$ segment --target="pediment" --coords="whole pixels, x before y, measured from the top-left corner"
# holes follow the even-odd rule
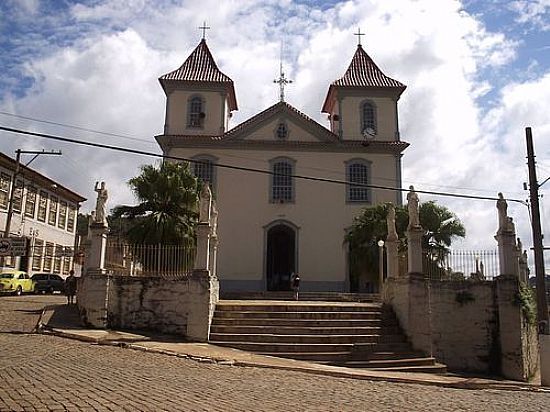
[[[276,141],[285,142],[337,142],[338,138],[335,134],[292,106],[285,102],[280,102],[256,115],[227,132],[222,138],[224,140],[231,140],[262,141],[271,142]]]

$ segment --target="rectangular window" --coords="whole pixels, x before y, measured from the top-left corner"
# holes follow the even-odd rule
[[[46,222],[47,207],[48,193],[44,191],[40,191],[39,202],[38,207],[37,220],[42,222]]]
[[[63,274],[69,274],[69,273],[71,266],[71,258],[67,256],[65,256],[63,260]]]
[[[14,190],[13,203],[13,211],[16,213],[21,213],[22,209],[23,194],[23,190],[24,184],[22,180],[17,180],[15,186]]]
[[[67,220],[67,231],[72,233],[73,231],[74,233],[75,223],[76,213],[76,209],[73,205],[69,205]]]
[[[36,209],[37,189],[34,187],[27,187],[27,192],[25,206],[25,215],[29,217],[34,218],[35,211]]]
[[[370,202],[370,190],[368,186],[369,182],[369,167],[366,163],[357,161],[347,165],[347,179],[349,183],[347,187],[347,200],[350,202]]]
[[[62,229],[65,229],[66,225],[67,217],[66,218],[67,212],[67,202],[63,201],[60,202],[59,212],[58,223],[58,227]]]
[[[58,206],[58,198],[54,196],[50,196],[50,202],[48,219],[48,223],[55,226],[56,225]]]
[[[44,243],[43,241],[39,239],[35,239],[34,244],[33,250],[32,269],[38,271],[42,270],[43,254],[43,249]]]
[[[59,245],[55,245],[54,258],[53,272],[56,273],[60,273],[61,271],[62,257],[62,251],[63,247]]]
[[[54,244],[49,242],[46,242],[45,253],[44,265],[43,270],[46,272],[51,272],[52,268],[53,259],[54,253]]]
[[[7,209],[9,200],[9,193],[11,181],[11,176],[5,173],[1,173],[0,176],[0,208],[5,209]]]
[[[272,202],[291,202],[293,199],[293,188],[292,165],[286,161],[282,161],[274,164],[272,169],[273,173],[272,178],[272,183],[271,198]]]

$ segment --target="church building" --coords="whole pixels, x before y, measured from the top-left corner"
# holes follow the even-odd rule
[[[300,274],[302,291],[349,292],[348,248],[344,240],[346,232],[363,207],[386,202],[401,203],[401,192],[376,188],[376,186],[401,187],[401,156],[408,143],[400,140],[397,103],[406,86],[384,74],[359,43],[347,71],[329,86],[324,103],[318,102],[322,112],[328,115],[330,128],[325,127],[286,102],[282,92],[280,101],[234,127],[228,128],[232,112],[238,110],[235,86],[232,79],[219,70],[204,37],[180,68],[160,77],[159,81],[166,95],[166,109],[164,133],[155,137],[165,155],[198,160],[190,165],[197,177],[210,184],[219,210],[218,233],[219,238],[217,271],[222,291],[273,291],[290,290],[290,278],[293,272]],[[259,169],[268,173],[249,171],[242,168]],[[218,165],[234,165],[240,168],[226,168]],[[316,180],[304,179],[300,176],[320,178]],[[348,182],[340,184],[322,179]],[[286,82],[283,75],[279,83]]]

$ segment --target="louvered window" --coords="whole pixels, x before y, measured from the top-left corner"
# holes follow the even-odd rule
[[[199,96],[194,96],[189,100],[188,109],[188,127],[195,128],[199,128],[203,127],[203,120],[205,116],[204,109],[203,99]]]
[[[376,109],[374,104],[368,101],[362,104],[361,113],[362,122],[362,126],[361,131],[363,135],[367,134],[372,136],[377,133],[376,120]]]

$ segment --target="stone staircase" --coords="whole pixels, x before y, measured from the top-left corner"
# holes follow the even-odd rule
[[[292,301],[261,301],[225,300],[218,303],[214,316],[210,334],[210,343],[221,346],[226,346],[265,355],[302,360],[332,365],[356,368],[365,368],[392,371],[404,371],[446,373],[446,366],[437,363],[435,359],[413,350],[400,328],[396,317],[391,309],[379,303]]]

